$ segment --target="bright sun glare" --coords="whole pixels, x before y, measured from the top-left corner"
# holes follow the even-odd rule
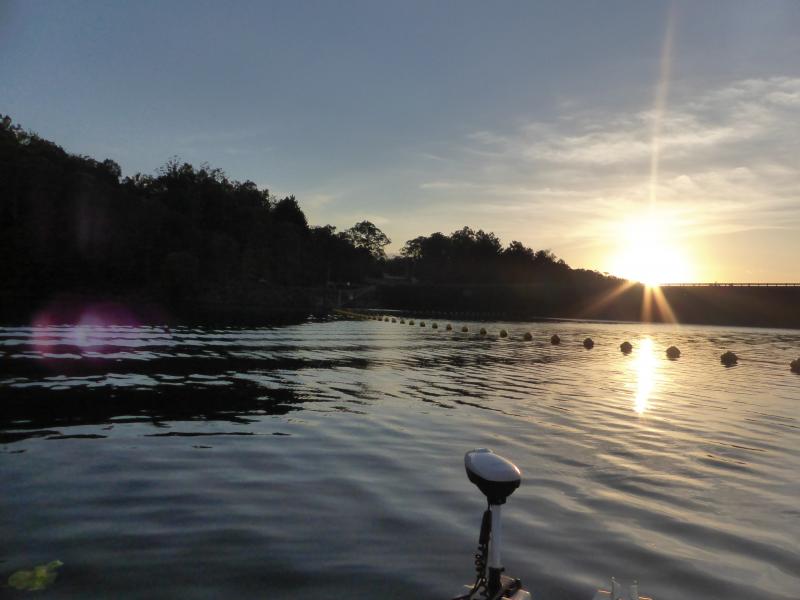
[[[679,247],[679,237],[675,226],[667,219],[654,214],[629,220],[623,222],[618,233],[619,248],[616,255],[612,258],[610,272],[615,275],[640,282],[650,286],[671,282],[688,282],[693,280],[693,271],[691,263],[683,249]]]

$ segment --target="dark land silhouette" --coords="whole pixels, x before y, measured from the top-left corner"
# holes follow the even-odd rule
[[[0,318],[8,324],[78,322],[89,304],[114,323],[265,323],[300,320],[342,305],[367,306],[436,313],[467,312],[488,318],[569,318],[677,320],[698,323],[800,327],[800,287],[665,287],[661,291],[673,314],[648,301],[645,287],[593,271],[572,268],[548,250],[535,251],[514,240],[505,248],[493,233],[465,227],[448,235],[436,233],[406,241],[399,257],[387,258],[384,249],[391,241],[380,229],[366,220],[338,233],[334,226],[310,226],[294,195],[279,199],[250,181],[231,181],[221,170],[171,159],[153,175],[124,176],[118,163],[70,154],[54,143],[24,129],[5,116],[0,125]]]
[[[170,160],[153,176],[139,174],[122,179],[120,167],[113,161],[70,155],[57,145],[14,125],[7,116],[0,127],[0,265],[0,309],[6,321],[23,321],[33,312],[52,306],[57,318],[69,321],[87,298],[134,308],[142,320],[161,322],[175,319],[208,321],[293,319],[324,310],[338,300],[337,285],[355,284],[370,276],[379,276],[388,238],[370,223],[359,223],[348,231],[336,232],[332,226],[310,227],[294,196],[277,199],[253,183],[229,180],[221,170]]]

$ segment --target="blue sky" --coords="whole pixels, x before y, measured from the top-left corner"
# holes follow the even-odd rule
[[[295,193],[312,223],[346,227],[363,218],[373,220],[394,240],[393,251],[413,236],[468,226],[496,231],[506,243],[516,238],[536,248],[550,248],[572,265],[631,274],[627,253],[642,222],[658,224],[658,243],[684,262],[684,278],[720,280],[800,280],[797,258],[800,245],[800,2],[770,0],[746,2],[218,2],[57,2],[0,0],[0,111],[71,151],[119,161],[125,173],[152,172],[174,154],[192,163],[208,162],[237,179],[250,179],[278,194]]]

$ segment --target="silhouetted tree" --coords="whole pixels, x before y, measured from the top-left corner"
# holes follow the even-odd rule
[[[400,256],[387,261],[385,249],[391,240],[370,221],[362,221],[339,233],[333,226],[310,227],[295,196],[277,199],[251,181],[232,181],[220,170],[202,163],[198,168],[174,156],[152,175],[138,173],[124,178],[117,162],[73,155],[3,116],[0,120],[0,263],[0,300],[20,303],[8,293],[43,299],[62,292],[129,294],[146,294],[174,304],[205,299],[231,303],[269,296],[276,289],[353,284],[384,272],[413,275],[420,283],[468,285],[554,283],[572,288],[600,288],[616,281],[591,271],[574,270],[548,250],[534,251],[515,240],[504,249],[494,233],[464,227],[448,235],[438,232],[406,241]],[[441,302],[452,302],[452,298],[443,292]]]
[[[345,232],[346,236],[356,248],[361,248],[367,250],[372,257],[379,260],[386,257],[384,248],[392,242],[379,228],[369,221],[363,221],[356,224]]]
[[[222,171],[204,164],[196,167],[174,156],[152,175],[136,174],[124,178],[117,162],[67,154],[61,147],[19,127],[8,117],[0,117],[0,272],[5,288],[41,297],[64,291],[116,293],[139,291],[161,295],[169,301],[192,297],[247,297],[271,286],[316,286],[328,281],[356,283],[375,270],[378,256],[389,239],[378,230],[360,224],[347,233],[337,233],[333,227],[311,228],[294,195],[277,200],[251,181],[231,181]]]

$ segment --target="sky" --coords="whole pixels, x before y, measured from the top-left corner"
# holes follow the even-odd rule
[[[151,173],[172,157],[222,168],[232,179],[253,181],[280,196],[294,193],[312,225],[332,224],[342,229],[367,218],[394,240],[388,251],[395,254],[411,238],[468,227],[495,232],[505,244],[516,239],[535,249],[550,249],[573,266],[655,281],[800,281],[800,2],[793,0],[541,2],[532,1],[270,2],[0,0],[0,112],[72,152],[118,161],[125,174]]]

